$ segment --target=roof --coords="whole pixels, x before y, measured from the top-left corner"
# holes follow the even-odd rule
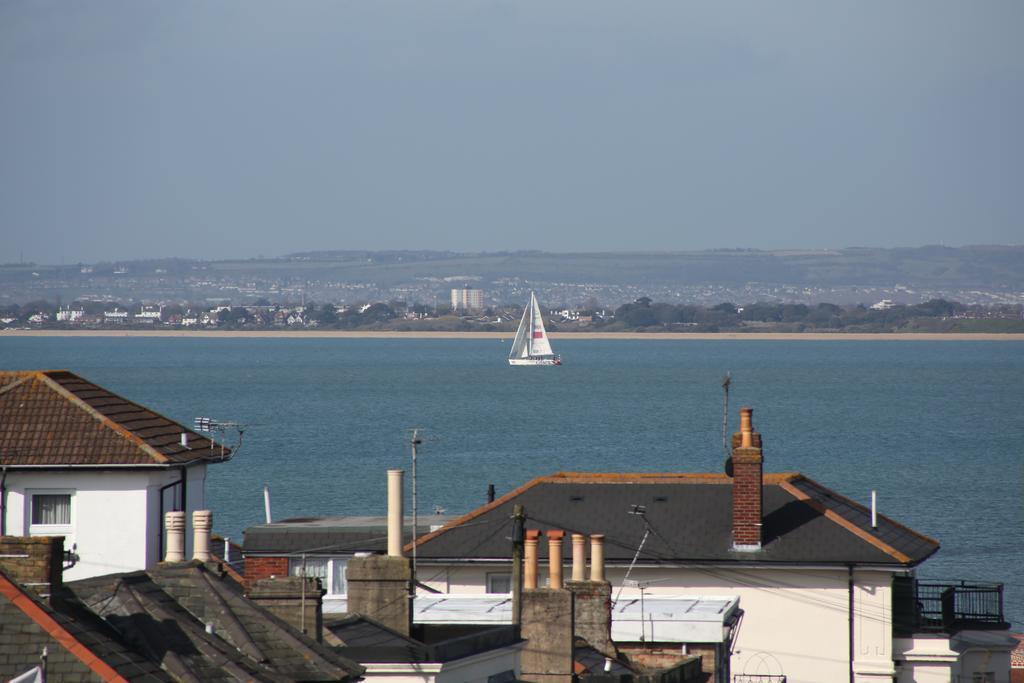
[[[405,636],[368,617],[354,613],[325,623],[324,628],[334,634],[343,644],[339,649],[345,656],[361,663],[399,663],[428,662],[439,663],[453,661],[477,654],[511,646],[520,642],[516,629],[510,625],[448,625],[415,624],[413,637]]]
[[[295,518],[250,527],[245,530],[243,551],[246,555],[291,553],[322,554],[351,554],[357,552],[382,552],[387,550],[387,516],[347,516],[343,517],[323,517]],[[455,519],[454,516],[431,515],[417,518],[418,535],[425,534]],[[404,539],[410,542],[414,536],[412,528],[412,518],[407,516],[405,520]]]
[[[23,588],[0,568],[0,652],[7,653],[0,661],[0,678],[6,679],[17,675],[38,664],[40,651],[47,647],[50,665],[59,663],[68,674],[79,674],[86,681],[89,674],[110,681],[170,681],[174,680],[157,665],[135,652],[122,641],[109,625],[77,603],[57,601],[58,607],[52,607],[32,592]]]
[[[604,534],[606,563],[630,563],[645,533],[645,519],[651,530],[638,560],[643,564],[734,563],[825,565],[868,564],[872,565],[915,566],[937,551],[940,543],[879,514],[877,530],[870,526],[870,510],[797,473],[765,474],[763,480],[764,544],[760,551],[735,551],[732,547],[732,478],[722,474],[629,473],[560,473],[539,478],[417,540],[419,561],[507,561],[511,554],[510,541],[513,505],[523,504],[529,529],[561,529],[571,533]],[[635,504],[647,507],[645,515],[628,514]]]
[[[349,680],[362,675],[363,668],[301,633],[243,595],[240,586],[207,565],[196,562],[162,564],[157,569],[96,577],[65,584],[66,592],[102,619],[139,653],[156,663],[177,679],[212,681],[254,680],[261,681],[295,680],[312,681]]]
[[[119,466],[171,466],[203,462],[218,462],[230,456],[230,450],[172,420],[101,387],[67,370],[43,371],[0,371],[0,465],[12,467]],[[181,434],[186,436],[186,447],[181,444]]]

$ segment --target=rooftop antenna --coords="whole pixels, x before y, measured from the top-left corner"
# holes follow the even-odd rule
[[[645,530],[640,543],[627,570],[626,574],[613,602],[613,608],[617,604],[623,589],[629,581],[629,577],[651,532],[651,528],[646,516],[646,506],[633,504],[627,514],[640,516],[645,526]]]
[[[226,448],[225,444],[227,432],[233,430],[237,432],[237,442],[230,448],[234,454],[241,448],[243,438],[247,425],[238,422],[230,421],[220,421],[212,418],[204,417],[195,417],[193,425],[194,431],[201,432],[212,435],[216,433],[220,434],[220,440],[221,457],[224,458]],[[213,450],[215,446],[215,441],[211,437],[210,442],[210,449]]]
[[[728,446],[727,439],[728,412],[729,398],[729,391],[731,383],[731,373],[727,371],[722,381],[722,386],[724,395],[723,404],[722,440],[724,452],[727,458],[731,454]]]
[[[420,435],[422,428],[412,428],[411,433],[410,442],[412,462],[412,515],[413,519],[412,540],[413,544],[412,553],[412,563],[413,585],[415,585],[416,580],[417,558],[417,546],[416,542],[418,531],[418,506],[417,471],[418,447],[423,444],[424,440]]]

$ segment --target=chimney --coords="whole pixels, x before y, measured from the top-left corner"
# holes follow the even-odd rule
[[[62,578],[64,551],[64,536],[41,537],[0,536],[0,566],[11,579],[45,599],[62,586]]]
[[[577,578],[574,560],[574,579],[568,583],[567,588],[574,594],[574,633],[577,637],[585,639],[591,646],[606,656],[616,658],[618,654],[611,638],[611,585],[604,580],[603,563],[603,534],[591,535],[592,549],[592,559],[591,580],[585,580],[582,565]],[[581,535],[573,535],[574,557],[578,547],[582,559],[585,553],[586,536]]]
[[[194,547],[193,559],[202,562],[208,562],[211,558],[210,545],[211,541],[212,519],[212,512],[208,510],[197,510],[192,513],[194,538],[193,549]]]
[[[166,513],[165,518],[166,540],[166,551],[165,562],[180,562],[184,561],[184,539],[185,513],[182,511],[172,511]]]
[[[565,532],[561,530],[552,530],[548,532],[549,548],[549,587],[552,589],[559,589],[563,588],[563,571],[562,540],[565,536]]]
[[[404,492],[404,471],[400,469],[387,470],[388,482],[388,536],[387,540],[388,556],[393,557],[403,557]],[[415,541],[416,530],[413,530],[413,536]]]
[[[561,549],[564,531],[548,530],[549,546],[550,588],[537,588],[537,548],[541,530],[526,530],[524,585],[522,596],[520,629],[522,637],[526,642],[521,652],[521,679],[539,683],[570,682],[574,680],[574,593],[562,588],[561,573],[562,566]]]
[[[388,470],[388,556],[377,555],[357,556],[348,561],[346,572],[348,592],[348,612],[359,613],[375,620],[405,636],[410,636],[412,629],[413,576],[411,560],[402,555],[402,537],[403,515],[401,503],[403,499],[403,470]]]
[[[760,550],[762,546],[763,498],[763,461],[761,435],[752,428],[752,408],[741,408],[741,427],[739,433],[734,434],[732,441],[733,513],[733,550],[748,552]]]
[[[325,593],[319,578],[295,576],[272,577],[254,581],[249,587],[247,597],[260,606],[318,642],[322,642],[322,597]]]

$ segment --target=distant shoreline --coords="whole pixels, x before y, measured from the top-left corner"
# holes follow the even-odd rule
[[[0,330],[0,339],[7,337],[118,337],[217,338],[370,339],[502,339],[511,341],[514,333],[489,332],[409,331],[277,330],[227,330]],[[555,332],[550,335],[553,339],[676,341],[750,340],[773,341],[1024,341],[1024,333],[824,333],[816,332],[794,333],[687,333],[669,332],[647,333],[625,332]]]

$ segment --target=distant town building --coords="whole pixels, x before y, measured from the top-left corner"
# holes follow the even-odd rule
[[[870,306],[871,310],[887,310],[893,308],[895,305],[893,301],[889,299],[884,299]]]
[[[117,308],[116,308],[112,311],[104,311],[103,315],[104,317],[104,322],[109,323],[118,323],[122,324],[128,322],[128,312]]]
[[[83,309],[72,309],[70,307],[62,308],[56,312],[56,321],[61,322],[74,322],[79,320],[85,313]]]
[[[143,306],[139,313],[134,316],[136,321],[141,322],[159,322],[162,318],[162,306]]]
[[[483,298],[483,290],[465,287],[451,290],[451,306],[453,311],[482,311],[484,307]]]

